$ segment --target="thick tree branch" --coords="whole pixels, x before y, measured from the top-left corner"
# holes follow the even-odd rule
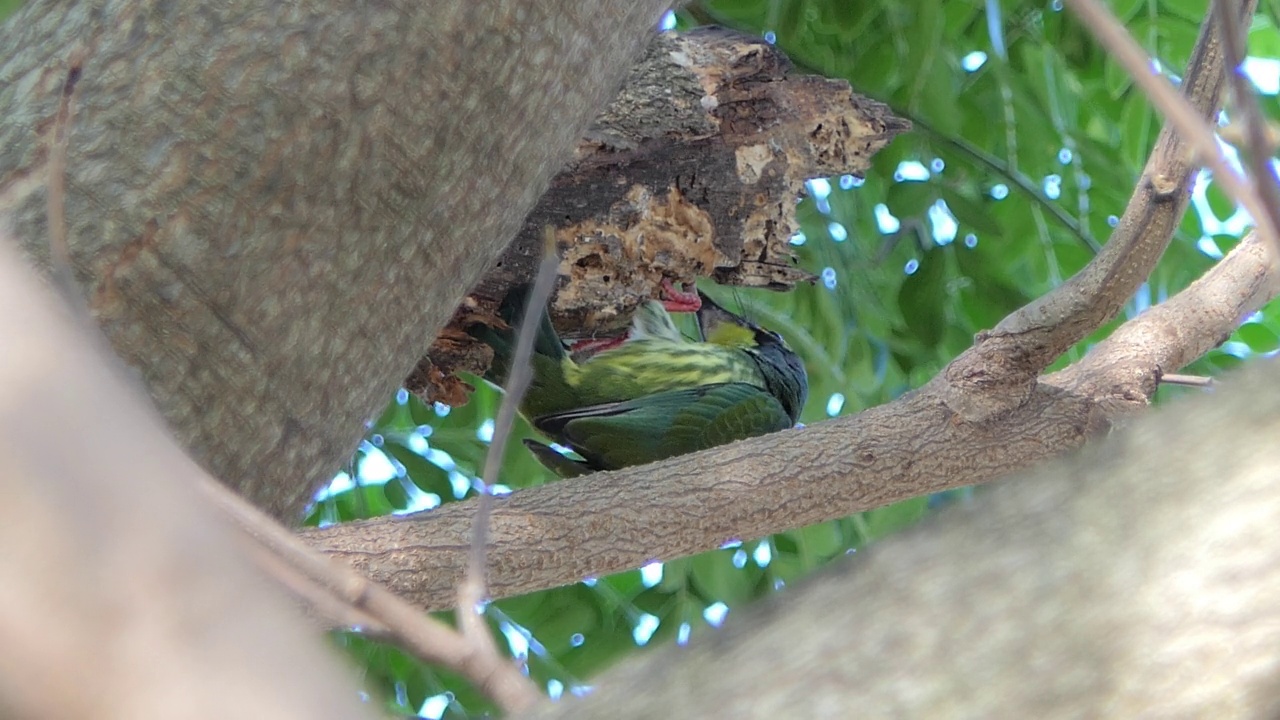
[[[495,598],[524,593],[719,547],[727,540],[754,538],[842,516],[945,488],[984,482],[1083,443],[1088,435],[1101,428],[1088,400],[1045,389],[999,424],[956,424],[934,393],[918,393],[859,414],[636,468],[521,490],[495,501],[490,529],[490,592]],[[449,607],[466,562],[474,502],[450,504],[419,515],[375,520],[300,531],[307,541],[430,610]]]
[[[515,492],[496,503],[491,521],[490,590],[495,597],[519,594],[719,547],[725,540],[754,538],[955,487],[988,482],[1082,445],[1087,438],[1144,405],[1163,371],[1173,371],[1227,338],[1241,317],[1259,308],[1280,290],[1280,281],[1257,240],[1243,241],[1198,283],[1118,329],[1115,344],[1105,344],[1079,364],[1036,385],[1026,403],[987,423],[959,422],[944,403],[946,374],[906,397],[862,413],[642,467],[594,475]],[[452,604],[453,588],[465,569],[473,501],[448,505],[419,515],[375,520],[304,531],[304,539],[426,607],[443,610]]]
[[[1280,707],[1280,497],[1276,484],[1280,452],[1280,366],[1263,360],[1217,391],[1168,407],[1076,458],[1001,486],[910,531],[870,547],[813,580],[731,620],[726,629],[687,648],[665,647],[599,677],[589,697],[541,707],[528,718],[829,717],[854,707],[867,716],[919,718],[1109,718],[1164,717],[1273,718]]]
[[[1046,378],[1047,382],[1071,391],[1093,396],[1109,395],[1114,398],[1128,398],[1143,405],[1163,376],[1184,367],[1224,341],[1240,321],[1280,293],[1280,275],[1264,241],[1252,232],[1229,253],[1230,260],[1218,263],[1186,289],[1121,326],[1080,361]]]
[[[0,27],[0,214],[12,216],[14,232],[36,256],[45,256],[44,167],[54,119],[72,58],[81,66],[68,159],[67,222],[76,274],[115,349],[139,374],[180,440],[211,473],[279,516],[291,516],[355,449],[365,421],[383,406],[461,299],[508,242],[640,52],[669,1],[532,2],[368,4],[304,0],[267,13],[250,0],[88,0],[72,4],[32,0]]]
[[[358,701],[355,682],[265,578],[251,568],[233,539],[185,480],[203,474],[175,446],[158,419],[128,390],[117,365],[107,366],[90,343],[21,266],[7,238],[0,238],[0,335],[6,342],[0,357],[0,469],[0,579],[0,713],[8,717],[88,717],[108,719],[271,717],[344,720],[375,715]]]

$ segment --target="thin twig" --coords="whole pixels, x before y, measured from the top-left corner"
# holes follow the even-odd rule
[[[1241,71],[1245,56],[1245,44],[1242,34],[1244,30],[1234,3],[1221,0],[1214,0],[1213,4],[1221,29],[1228,76],[1237,109],[1244,125],[1247,148],[1239,148],[1244,156],[1267,217],[1274,228],[1280,228],[1280,188],[1271,162],[1272,148],[1267,125],[1252,85]]]
[[[1168,81],[1153,70],[1151,59],[1109,10],[1098,0],[1065,0],[1094,36],[1125,69],[1157,108],[1174,126],[1182,137],[1213,172],[1215,181],[1219,183],[1225,192],[1245,208],[1253,218],[1259,233],[1273,248],[1277,247],[1277,233],[1270,214],[1253,186],[1231,167],[1222,153],[1212,130]]]
[[[1205,388],[1213,386],[1216,380],[1213,377],[1178,374],[1165,374],[1160,377],[1160,382],[1166,384]]]
[[[481,617],[481,605],[486,595],[486,550],[492,501],[491,489],[497,482],[507,444],[511,436],[517,411],[532,379],[531,357],[542,314],[553,290],[559,262],[557,254],[554,228],[548,226],[545,231],[543,255],[520,322],[511,368],[504,395],[495,420],[494,432],[485,461],[472,535],[472,542],[467,571],[458,588],[457,624],[476,653],[502,661]]]
[[[54,281],[73,308],[81,307],[79,292],[75,283],[65,217],[65,192],[68,139],[75,89],[81,74],[81,66],[78,59],[73,58],[64,82],[55,119],[48,158],[47,199],[47,216],[51,270]]]
[[[387,642],[394,642],[394,638],[386,626],[369,614],[358,609],[339,597],[323,584],[317,582],[262,545],[254,542],[247,542],[246,546],[254,561],[263,571],[285,587],[300,603],[305,613],[311,616],[325,628],[343,628],[358,629],[361,634],[367,637],[385,638]]]
[[[276,558],[355,610],[380,623],[379,634],[383,632],[402,648],[423,660],[440,664],[459,673],[475,684],[479,690],[510,713],[530,707],[541,698],[538,688],[511,662],[494,663],[474,652],[474,646],[458,632],[438,621],[384,587],[369,580],[349,566],[332,560],[305,545],[297,536],[209,476],[202,476],[197,486],[255,542]],[[273,563],[264,563],[263,570],[275,577]]]

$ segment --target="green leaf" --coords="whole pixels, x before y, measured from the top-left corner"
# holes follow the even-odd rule
[[[1280,24],[1280,0],[1264,0],[1260,5],[1258,13],[1254,17],[1252,26],[1248,36],[1248,54],[1255,57],[1280,58]]]
[[[919,182],[898,182],[891,187],[888,194],[887,204],[890,211],[897,217],[903,220],[914,217],[923,217],[927,211],[936,201],[939,195],[938,189],[929,183]]]
[[[1237,207],[1235,201],[1222,190],[1218,183],[1210,182],[1206,188],[1206,199],[1216,219],[1223,221],[1231,217],[1235,212]]]
[[[751,598],[754,580],[749,569],[755,567],[750,565],[743,569],[735,568],[732,562],[733,550],[719,550],[698,555],[692,558],[691,578],[705,597],[732,605]]]
[[[22,6],[24,0],[0,0],[0,21],[2,21]]]
[[[433,493],[441,497],[442,501],[447,502],[454,499],[452,484],[449,480],[448,473],[403,445],[388,441],[381,449],[405,467],[407,479],[424,492]]]
[[[403,510],[409,506],[410,502],[409,494],[404,485],[402,480],[398,478],[393,478],[383,486],[384,494],[387,501],[395,510]]]
[[[981,235],[994,236],[998,237],[1003,235],[1003,229],[999,221],[992,216],[984,201],[974,201],[952,188],[944,186],[940,188],[940,194],[953,214],[961,225],[959,236],[963,237],[966,230],[975,231]]]
[[[1114,2],[1110,3],[1110,7],[1115,16],[1125,23],[1132,20],[1146,4],[1148,0],[1117,0]]]
[[[928,499],[924,497],[909,500],[863,513],[870,540],[880,539],[917,523],[927,513]]]
[[[1124,106],[1121,115],[1121,152],[1131,166],[1141,166],[1154,143],[1159,127],[1156,115],[1144,98],[1135,93]]]
[[[929,345],[936,344],[941,337],[946,322],[943,305],[945,294],[946,258],[943,252],[928,252],[921,257],[917,271],[904,281],[898,298],[909,328],[920,341]]]
[[[373,431],[382,433],[399,432],[406,432],[416,427],[418,423],[414,421],[407,404],[402,405],[393,398],[373,426]]]
[[[826,522],[802,528],[793,532],[798,535],[799,542],[806,559],[816,565],[843,552],[846,548],[847,544],[837,523],[831,522]]]
[[[1113,99],[1118,99],[1129,91],[1133,83],[1132,78],[1118,62],[1109,59],[1104,66],[1104,82],[1108,96]]]
[[[1255,352],[1266,353],[1276,350],[1280,342],[1280,337],[1272,329],[1261,323],[1249,322],[1237,329],[1236,338],[1245,343]]]

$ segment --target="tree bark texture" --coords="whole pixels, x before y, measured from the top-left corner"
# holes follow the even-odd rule
[[[667,0],[615,1],[589,6],[565,2],[354,4],[303,0],[266,9],[259,3],[125,0],[68,3],[34,0],[8,20],[0,37],[0,212],[32,255],[46,257],[44,176],[53,118],[67,78],[77,76],[69,135],[67,217],[76,275],[115,349],[137,371],[178,438],[210,472],[277,516],[290,517],[353,451],[367,420],[380,410],[470,287],[511,239],[598,109],[611,97],[647,40]]]
[[[71,314],[45,292],[19,260],[8,238],[0,238],[0,336],[6,343],[0,355],[0,629],[0,718],[94,718],[100,720],[220,720],[257,717],[349,720],[376,715],[359,701],[351,674],[281,596],[278,588],[247,563],[243,546],[198,493],[192,479],[202,473],[175,444],[135,383],[126,383],[125,367],[109,358],[105,341],[83,321],[83,308]]]

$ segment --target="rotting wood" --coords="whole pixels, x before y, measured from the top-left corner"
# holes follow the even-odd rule
[[[452,403],[465,398],[455,371],[483,372],[488,360],[460,330],[465,319],[490,316],[511,287],[527,282],[536,263],[541,228],[555,226],[561,255],[560,285],[551,307],[553,320],[565,338],[606,336],[623,328],[640,302],[659,295],[662,281],[687,282],[706,276],[724,284],[785,290],[812,277],[794,265],[789,240],[799,227],[794,211],[806,180],[814,177],[865,173],[874,154],[911,126],[880,103],[855,95],[846,81],[791,74],[791,63],[777,48],[760,39],[717,28],[702,28],[682,34],[658,35],[621,90],[579,144],[573,161],[554,179],[511,246],[468,297],[466,303],[405,384],[426,400]]]

